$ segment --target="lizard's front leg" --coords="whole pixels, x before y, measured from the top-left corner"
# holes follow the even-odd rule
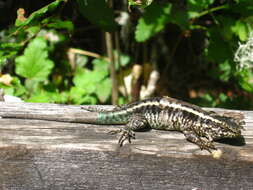
[[[135,139],[135,133],[132,131],[134,131],[146,128],[148,123],[144,116],[140,114],[135,114],[129,118],[128,122],[125,127],[121,132],[122,132],[121,137],[119,139],[119,143],[121,147],[126,139],[129,143],[131,143],[131,139]]]
[[[211,140],[207,138],[198,136],[195,132],[191,131],[183,131],[183,133],[188,141],[189,141],[199,146],[202,151],[204,149],[210,152],[211,154],[211,149],[216,150],[216,149],[212,141],[213,140]]]

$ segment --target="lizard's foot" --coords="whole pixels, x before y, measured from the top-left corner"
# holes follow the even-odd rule
[[[184,134],[187,140],[199,146],[202,151],[203,149],[209,151],[211,154],[211,150],[217,150],[214,145],[211,138],[204,137],[200,137],[193,131],[183,131]]]
[[[202,138],[201,139],[201,140],[198,144],[198,145],[202,151],[203,149],[209,151],[211,154],[211,150],[217,150],[217,149],[211,141],[206,140]]]
[[[120,146],[123,146],[124,141],[127,140],[128,140],[129,143],[131,143],[131,139],[135,139],[135,134],[132,130],[128,130],[124,129],[122,131],[121,137],[120,137],[118,142]]]

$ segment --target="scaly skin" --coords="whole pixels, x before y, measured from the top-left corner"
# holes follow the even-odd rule
[[[152,98],[141,101],[128,104],[110,111],[99,112],[95,123],[100,124],[126,124],[118,143],[122,146],[124,141],[128,140],[130,143],[132,138],[136,138],[133,131],[136,131],[145,128],[150,128],[160,130],[174,130],[181,131],[185,136],[187,140],[197,145],[201,148],[209,151],[212,149],[216,149],[212,141],[223,138],[233,138],[240,137],[243,123],[240,121],[231,117],[217,115],[216,113],[206,111],[197,106],[178,100],[167,97],[157,98]]]

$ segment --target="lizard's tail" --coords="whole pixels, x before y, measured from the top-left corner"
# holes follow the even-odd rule
[[[67,122],[86,123],[91,123],[95,124],[97,123],[98,113],[94,112],[88,112],[80,109],[79,107],[75,106],[70,106],[53,104],[49,104],[27,103],[14,103],[0,102],[0,118],[6,118],[27,119],[45,120],[52,121]]]

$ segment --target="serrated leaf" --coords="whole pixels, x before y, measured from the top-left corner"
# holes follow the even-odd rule
[[[83,69],[79,69],[79,71],[78,71],[73,79],[73,81],[76,87],[81,88],[82,88],[89,94],[93,93],[96,91],[96,87],[105,77],[106,76],[104,71],[92,71]]]
[[[24,52],[24,55],[20,56],[15,59],[16,64],[16,68],[15,70],[17,74],[28,79],[33,79],[38,81],[42,81],[46,79],[51,72],[52,69],[54,65],[52,61],[48,58],[47,44],[45,40],[41,37],[37,37],[30,42]]]
[[[135,37],[136,41],[141,42],[143,42],[147,40],[163,29],[170,19],[170,14],[172,5],[169,3],[167,3],[162,6],[156,3],[152,3],[150,6],[145,9],[146,13],[145,11],[143,18],[142,16],[138,21],[138,24],[136,28],[135,35]]]
[[[48,12],[55,10],[61,3],[65,1],[66,0],[55,0],[55,1],[34,12],[23,22],[15,22],[16,26],[20,27],[23,26],[28,25],[35,21],[39,21],[37,20],[42,17]]]
[[[103,30],[108,31],[113,31],[117,29],[117,25],[115,21],[114,20],[114,14],[112,9],[110,8],[109,7],[105,1],[106,0],[77,0],[78,6],[80,11],[82,15],[86,18],[92,23],[102,28]]]

